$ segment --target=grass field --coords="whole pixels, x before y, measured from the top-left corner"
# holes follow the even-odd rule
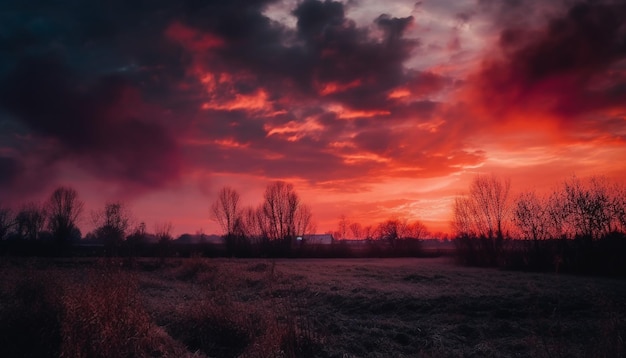
[[[503,271],[455,266],[445,258],[431,259],[381,259],[237,260],[190,258],[165,261],[151,260],[139,261],[129,268],[123,262],[86,260],[22,261],[5,260],[1,263],[0,312],[0,356],[91,356],[304,357],[619,357],[625,355],[626,309],[626,280]]]

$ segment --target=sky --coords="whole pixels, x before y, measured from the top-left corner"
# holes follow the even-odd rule
[[[123,201],[147,227],[170,221],[176,233],[219,233],[218,225],[209,219],[209,207],[222,187],[229,185],[239,191],[243,205],[259,205],[268,182],[283,180],[293,183],[303,202],[311,206],[318,233],[336,229],[340,216],[368,225],[393,217],[423,221],[431,231],[448,231],[452,202],[476,175],[490,173],[510,178],[514,191],[549,190],[569,176],[603,175],[621,182],[626,176],[626,1],[459,0],[408,1],[349,0],[345,1],[213,0],[147,1],[7,0],[0,3],[0,205],[16,207],[28,201],[44,201],[58,185],[74,186],[85,203],[86,213],[102,208],[107,201]],[[81,230],[90,231],[89,215],[83,215]]]

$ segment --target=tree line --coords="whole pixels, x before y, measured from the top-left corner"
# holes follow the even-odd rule
[[[277,254],[286,254],[290,248],[294,239],[313,232],[315,227],[312,221],[312,213],[310,207],[303,203],[292,184],[282,181],[275,181],[266,187],[261,204],[257,206],[242,206],[240,198],[240,194],[233,188],[229,186],[223,187],[219,192],[217,198],[210,207],[210,217],[220,225],[223,232],[227,250],[231,255],[246,255],[257,254],[261,252]]]
[[[83,237],[77,224],[84,212],[84,203],[74,188],[62,186],[56,189],[43,204],[31,202],[14,211],[6,207],[0,207],[0,242],[15,246],[19,244],[28,249],[36,248],[50,251],[49,254],[61,254],[68,251],[72,245],[81,242],[102,244],[106,255],[117,256],[123,253],[131,255],[141,247],[143,254],[164,256],[171,255],[172,229],[171,223],[160,223],[155,225],[153,233],[148,233],[144,222],[135,223],[132,213],[126,205],[118,201],[107,202],[101,210],[91,212],[91,219],[94,229]],[[268,185],[264,193],[263,201],[258,207],[242,206],[239,193],[231,187],[224,187],[219,191],[217,199],[210,207],[210,217],[218,222],[223,231],[226,245],[226,254],[242,256],[270,254],[278,255],[286,254],[294,238],[314,231],[311,209],[303,203],[292,184],[280,180]],[[146,250],[145,245],[148,240],[158,244],[157,248]]]
[[[494,266],[518,266],[528,268],[579,271],[618,271],[626,269],[616,254],[626,248],[626,190],[624,186],[599,176],[582,179],[574,176],[562,182],[550,192],[543,194],[531,190],[522,192],[514,197],[511,193],[510,180],[499,178],[494,175],[474,177],[467,193],[458,196],[453,203],[452,227],[456,238],[458,258],[467,264]]]
[[[31,241],[47,239],[56,243],[58,247],[65,247],[72,242],[81,238],[81,233],[76,224],[85,204],[79,199],[77,191],[72,188],[61,186],[54,191],[45,203],[41,204],[33,202],[24,205],[14,214],[10,208],[0,208],[0,240],[11,239],[21,239]]]
[[[84,203],[75,189],[67,186],[59,186],[43,203],[31,202],[23,205],[15,211],[7,207],[0,207],[0,242],[4,243],[3,249],[16,249],[19,254],[67,255],[75,244],[82,242],[95,243],[102,243],[107,255],[118,255],[122,246],[131,247],[141,242],[150,235],[156,238],[159,242],[172,240],[171,231],[171,224],[156,224],[154,234],[148,234],[144,223],[133,224],[132,214],[127,206],[119,201],[107,202],[102,209],[91,212],[91,220],[94,226],[94,230],[83,237],[78,225],[84,214]]]
[[[421,221],[417,220],[410,221],[405,218],[390,218],[380,223],[371,225],[363,225],[358,222],[353,222],[344,215],[341,215],[339,219],[337,229],[332,232],[333,236],[338,239],[361,240],[378,240],[394,242],[398,240],[422,239],[430,234],[426,226]]]
[[[626,247],[626,188],[603,177],[580,178],[574,177],[565,180],[548,193],[540,193],[531,190],[512,195],[510,180],[491,175],[478,175],[470,184],[467,192],[456,197],[453,204],[451,225],[458,259],[463,264],[563,271],[626,273],[626,264],[621,259]],[[77,224],[84,210],[84,204],[75,189],[63,186],[54,190],[44,203],[29,202],[16,211],[0,207],[0,243],[45,243],[44,248],[52,254],[62,253],[78,241],[103,243],[106,255],[136,254],[148,238],[157,245],[149,250],[143,249],[143,254],[164,256],[171,255],[172,223],[156,224],[152,233],[148,233],[144,223],[136,223],[129,209],[121,202],[107,202],[102,209],[90,213],[94,229],[83,238]],[[292,184],[277,180],[266,187],[261,203],[257,206],[243,205],[236,189],[226,186],[219,191],[216,200],[209,206],[209,216],[221,226],[225,243],[224,255],[232,256],[290,256],[294,245],[307,243],[294,240],[316,232],[310,207],[303,202]],[[336,239],[364,239],[373,243],[371,256],[409,253],[418,254],[420,241],[430,234],[419,220],[388,219],[379,224],[363,226],[342,216],[333,234]],[[335,256],[349,255],[346,246],[333,245],[338,251]]]

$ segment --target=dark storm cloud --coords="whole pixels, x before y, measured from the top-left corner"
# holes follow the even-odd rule
[[[292,12],[297,25],[292,28],[271,19],[263,13],[274,0],[202,1],[198,0],[133,2],[117,0],[105,2],[17,0],[4,2],[0,8],[0,112],[27,129],[37,150],[15,145],[11,135],[0,137],[0,146],[10,147],[11,163],[38,162],[43,151],[48,152],[50,163],[71,162],[97,176],[149,188],[161,186],[176,180],[184,165],[203,166],[194,154],[190,158],[180,157],[180,138],[205,142],[231,140],[272,155],[284,154],[281,160],[260,160],[250,163],[255,170],[282,173],[297,168],[301,175],[320,176],[304,168],[314,162],[316,168],[328,162],[326,174],[359,176],[371,165],[351,164],[354,171],[339,169],[346,161],[340,154],[330,154],[329,145],[369,126],[383,127],[389,112],[404,120],[425,118],[433,114],[438,105],[426,98],[449,84],[447,80],[431,73],[407,69],[404,64],[419,46],[419,40],[406,37],[414,17],[377,16],[370,26],[361,27],[346,16],[345,5],[341,2],[309,0],[298,2]],[[287,142],[288,135],[268,135],[267,129],[301,123],[314,117],[322,128],[310,138],[299,134],[298,140]],[[237,172],[248,171],[247,165],[237,165],[225,153],[230,150],[216,145],[204,150],[210,168],[228,167]],[[240,96],[256,96],[261,88],[272,108],[237,108],[224,105]],[[228,83],[217,83],[210,95],[200,75],[208,72],[229,77]],[[348,121],[328,108],[330,104],[365,113],[365,118],[351,117]],[[390,93],[401,86],[416,96],[411,101],[390,97]],[[34,172],[7,170],[6,181]],[[374,151],[384,149],[379,145],[358,143]],[[367,111],[384,113],[369,119]],[[249,163],[243,154],[236,159]],[[10,169],[8,160],[3,166]]]
[[[259,120],[251,120],[246,112],[242,111],[230,111],[208,110],[204,114],[211,120],[200,121],[192,127],[201,134],[203,138],[215,140],[223,138],[232,139],[241,144],[261,144],[267,134],[264,128],[264,122]]]
[[[57,143],[57,150],[65,156],[77,159],[86,167],[97,174],[106,178],[117,179],[149,187],[162,185],[178,175],[177,145],[159,123],[135,116],[126,108],[142,105],[133,95],[133,88],[122,78],[113,76],[100,78],[94,83],[83,83],[54,56],[24,57],[9,74],[3,78],[0,87],[0,107],[30,128],[36,136],[46,139],[54,139]]]
[[[579,2],[560,14],[552,17],[541,29],[527,28],[506,28],[501,32],[499,46],[505,59],[486,62],[479,79],[485,100],[500,107],[507,107],[515,109],[527,107],[531,108],[538,107],[566,118],[575,118],[579,115],[622,105],[626,99],[626,79],[618,65],[626,59],[626,3],[614,1]]]
[[[34,139],[26,148],[12,139],[24,135],[17,132],[4,135],[2,145],[13,147],[11,159],[23,165],[27,162],[40,162],[32,157],[45,152],[47,162],[71,161],[99,177],[138,188],[158,187],[175,180],[180,173],[177,143],[162,119],[158,109],[142,113],[149,105],[143,100],[156,101],[162,106],[181,107],[179,97],[163,98],[172,94],[170,87],[184,76],[186,65],[179,49],[163,39],[162,30],[168,24],[170,15],[160,13],[159,6],[168,2],[151,2],[152,7],[145,7],[140,4],[121,1],[100,2],[54,1],[5,1],[0,7],[0,113],[4,113],[5,121],[21,123]],[[37,182],[55,180],[51,172],[46,175],[30,169],[15,175],[30,176],[21,180],[40,186]]]
[[[404,33],[413,20],[413,17],[401,18],[392,18],[383,14],[374,21],[383,34],[383,39],[374,39],[367,29],[358,27],[350,20],[344,17],[343,11],[337,10],[343,5],[327,1],[323,3],[315,1],[308,1],[301,4],[294,12],[298,19],[299,34],[305,39],[304,52],[310,56],[302,63],[309,66],[307,73],[311,74],[309,86],[314,87],[316,81],[323,83],[355,84],[356,85],[329,94],[328,98],[338,100],[353,108],[372,108],[390,105],[384,94],[389,90],[397,86],[406,84],[410,79],[403,64],[418,45],[417,41],[404,38]],[[314,11],[320,7],[333,8],[326,11]],[[309,20],[310,13],[314,14],[315,21]],[[300,23],[311,23],[307,27]]]
[[[418,45],[417,40],[404,38],[404,34],[413,21],[413,17],[399,18],[382,15],[373,22],[382,34],[382,38],[375,38],[370,29],[357,27],[353,21],[345,17],[344,6],[341,2],[308,0],[299,4],[292,12],[297,21],[296,29],[290,29],[271,20],[262,14],[266,2],[255,2],[240,6],[236,4],[218,5],[211,3],[188,12],[181,20],[183,24],[225,40],[224,46],[206,50],[205,67],[213,71],[224,70],[234,72],[245,70],[255,74],[260,85],[279,92],[286,90],[291,83],[304,95],[317,95],[326,84],[332,83],[338,86],[353,84],[347,88],[327,93],[327,98],[337,100],[354,108],[367,108],[388,105],[384,93],[395,86],[406,84],[412,80],[403,65]],[[195,53],[201,57],[203,53]]]
[[[5,186],[12,185],[19,176],[22,170],[20,163],[14,158],[0,156],[0,186]]]

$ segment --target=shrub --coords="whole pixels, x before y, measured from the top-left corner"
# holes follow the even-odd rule
[[[107,268],[89,272],[84,286],[74,285],[67,288],[62,298],[64,313],[62,324],[62,355],[70,357],[131,357],[147,353],[150,348],[150,319],[141,304],[137,288],[136,280],[129,274],[118,270]]]
[[[49,267],[43,272],[32,268],[17,270],[11,273],[16,279],[12,282],[4,283],[0,295],[0,356],[5,357],[134,357],[163,355],[169,353],[178,356],[186,352],[176,346],[152,324],[141,303],[136,280],[132,275],[114,268],[106,267],[81,272],[77,271],[63,272]]]
[[[61,329],[59,320],[62,314],[62,307],[58,299],[61,287],[50,278],[38,272],[28,272],[16,282],[8,284],[2,301],[8,304],[0,306],[0,357],[58,357],[60,352]]]

